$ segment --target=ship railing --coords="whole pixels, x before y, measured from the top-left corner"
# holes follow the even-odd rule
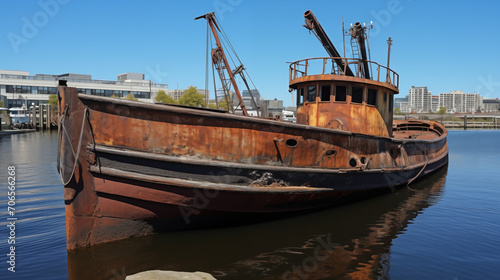
[[[364,77],[362,72],[364,60],[353,58],[331,57],[319,57],[317,58],[311,58],[300,60],[290,63],[289,76],[289,81],[302,77],[316,75],[337,75],[346,76],[347,68],[353,69],[354,77],[371,79],[372,80],[389,84],[399,89],[399,75],[394,71],[384,66],[372,61],[366,61],[372,71],[370,77]],[[344,65],[343,69],[335,62],[341,60],[342,60]]]

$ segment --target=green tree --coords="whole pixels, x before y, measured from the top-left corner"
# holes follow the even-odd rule
[[[225,102],[219,102],[219,109],[222,110],[227,110],[227,103]],[[215,109],[217,109],[217,105],[214,103],[210,103],[209,105],[208,103],[208,108]]]
[[[48,103],[51,107],[51,111],[54,112],[56,112],[58,109],[58,99],[56,95],[54,94],[50,94],[48,99]]]
[[[3,100],[0,100],[0,107],[3,108],[5,107],[5,104]],[[8,114],[8,111],[1,111],[1,114],[6,115]]]
[[[203,95],[198,93],[196,87],[190,86],[179,100],[179,104],[181,105],[194,106],[198,107],[199,106],[204,106],[205,104],[205,100],[204,102],[205,96]]]
[[[54,94],[50,94],[48,100],[48,104],[52,106],[57,106],[58,102],[57,96]]]
[[[446,113],[447,108],[445,107],[440,107],[439,112],[438,110],[438,114],[443,115]]]
[[[164,90],[159,90],[161,91],[158,91],[157,95],[155,98],[156,101],[159,102],[167,104],[175,104],[177,103],[170,95],[166,94]]]
[[[401,114],[401,112],[400,108],[395,108],[394,113],[397,115]]]
[[[138,99],[134,97],[132,93],[130,93],[124,98],[127,100],[134,101],[138,101]]]

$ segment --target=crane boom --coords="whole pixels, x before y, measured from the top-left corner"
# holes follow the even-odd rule
[[[215,22],[215,15],[212,11],[212,13],[208,13],[202,16],[195,18],[195,20],[203,18],[207,20],[209,24],[217,45],[216,53],[219,55],[215,56],[221,58],[227,72],[230,80],[232,84],[236,95],[240,103],[240,106],[245,116],[249,116],[247,111],[235,79],[228,61],[226,57],[219,38],[216,28],[216,26],[218,30],[218,27]],[[211,56],[214,57],[214,55]]]
[[[348,65],[345,65],[345,61],[341,58],[341,55],[340,55],[331,41],[312,12],[309,10],[304,13],[305,23],[304,27],[305,27],[314,33],[320,41],[327,52],[330,56],[334,58],[334,60],[341,70],[343,72],[345,68],[345,74],[349,76],[355,76],[351,70]]]
[[[357,41],[361,55],[361,59],[363,66],[363,76],[368,79],[370,79],[370,74],[366,48],[365,41],[366,35],[365,30],[361,24],[360,22],[356,22],[352,28],[350,28],[350,33],[353,39],[357,40]]]

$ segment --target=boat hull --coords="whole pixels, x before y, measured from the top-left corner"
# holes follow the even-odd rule
[[[68,249],[86,246],[109,241],[159,232],[211,226],[221,226],[266,220],[344,204],[373,196],[407,184],[437,170],[448,162],[448,151],[446,143],[446,130],[436,122],[413,123],[423,134],[409,133],[413,138],[394,138],[380,137],[290,123],[232,115],[218,112],[81,95],[73,88],[61,86],[59,90],[60,130],[60,173],[65,186]],[[411,132],[411,126],[406,123],[397,126]],[[434,132],[436,137],[426,137]]]

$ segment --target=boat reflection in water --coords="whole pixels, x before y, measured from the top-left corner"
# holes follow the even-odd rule
[[[202,271],[210,273],[218,279],[366,279],[389,278],[391,245],[393,240],[406,230],[407,225],[427,208],[439,201],[445,184],[447,167],[424,179],[413,183],[410,188],[404,188],[383,196],[350,205],[315,213],[273,222],[239,227],[166,233],[157,235],[134,238],[68,251],[69,279],[123,279],[128,275],[147,270]]]

